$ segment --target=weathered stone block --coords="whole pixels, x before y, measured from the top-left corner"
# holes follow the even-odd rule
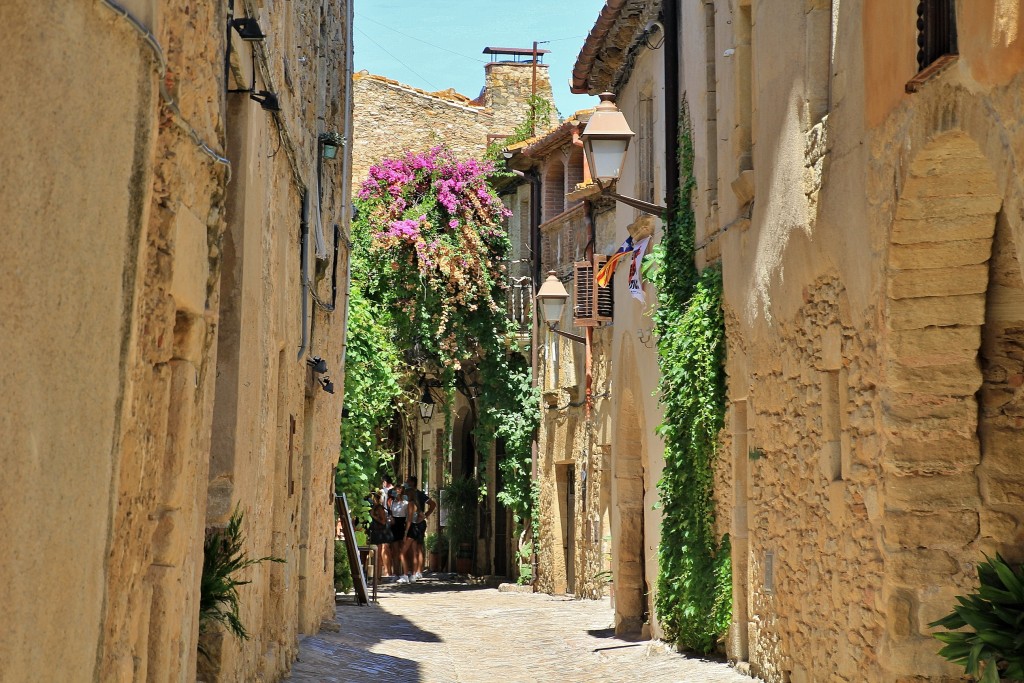
[[[957,214],[955,218],[945,217],[917,218],[901,215],[893,224],[891,239],[893,243],[902,244],[930,243],[948,241],[979,240],[990,241],[994,231],[995,220],[992,212],[981,215]]]
[[[886,603],[886,624],[889,634],[896,638],[905,638],[916,632],[916,606],[913,591],[902,589],[894,591]]]
[[[927,269],[941,267],[947,268],[967,265],[984,264],[990,259],[992,239],[975,239],[937,242],[922,242],[910,244],[891,244],[889,252],[889,266],[900,270]]]
[[[982,486],[988,503],[995,504],[1010,504],[1019,505],[1024,504],[1024,484],[1017,478],[1006,478],[984,472],[981,476]]]
[[[1013,539],[1024,531],[1024,523],[1009,513],[996,511],[989,509],[983,509],[980,514],[980,530],[983,537],[1002,540]]]
[[[977,479],[971,472],[946,475],[942,474],[900,476],[894,473],[887,474],[884,485],[886,506],[888,511],[929,511],[939,509],[974,509],[980,504]]]
[[[964,401],[962,397],[944,396],[909,393],[898,393],[887,389],[882,392],[885,408],[884,419],[888,428],[895,433],[907,432],[916,433],[920,431],[924,421],[943,421],[950,429],[954,428],[962,433],[974,433],[977,423],[977,407],[975,401]]]
[[[894,330],[916,329],[931,326],[980,325],[984,323],[985,298],[982,293],[956,296],[890,300],[889,305],[890,328]]]
[[[920,438],[908,435],[890,442],[886,445],[886,460],[888,465],[905,472],[925,472],[950,473],[971,470],[981,462],[981,449],[976,436],[952,431],[940,433],[934,432]]]
[[[890,364],[887,380],[890,387],[897,392],[932,394],[967,397],[972,397],[982,385],[983,379],[979,365],[976,359],[955,364],[921,367],[908,367],[896,362]]]
[[[934,268],[897,271],[891,274],[888,283],[888,296],[892,299],[950,296],[984,293],[988,282],[988,264],[979,264],[946,268]]]
[[[1000,428],[983,423],[981,437],[983,445],[982,465],[986,474],[993,477],[1019,482],[1024,486],[1024,431],[1017,429],[1004,427]]]
[[[178,308],[186,310],[197,316],[201,316],[205,310],[207,285],[209,274],[209,267],[206,225],[187,207],[181,204],[178,208],[174,223],[174,247],[173,274],[170,291]]]
[[[951,217],[965,217],[965,219],[985,216],[989,221],[989,236],[994,230],[994,216],[1002,204],[1002,197],[997,195],[950,195],[901,199],[897,215],[900,220],[913,219],[932,219],[947,220]]]
[[[914,548],[961,549],[977,538],[979,531],[979,520],[977,512],[968,510],[944,511],[940,510],[933,512],[903,512],[891,511],[886,513],[883,523],[885,544],[890,547]]]
[[[946,551],[917,549],[890,553],[886,563],[886,572],[894,583],[908,587],[944,586],[950,584],[956,574],[960,571],[959,565]]]
[[[917,367],[935,365],[948,365],[976,359],[981,341],[981,327],[973,325],[949,327],[927,327],[919,329],[894,331],[890,341],[893,352],[901,365],[909,367]]]

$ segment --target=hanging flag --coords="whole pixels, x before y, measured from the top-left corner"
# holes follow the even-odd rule
[[[610,256],[598,273],[596,277],[597,284],[601,287],[607,287],[613,275],[619,261],[633,250],[633,239],[630,235],[615,253]]]
[[[629,275],[628,286],[631,294],[642,303],[646,303],[642,287],[641,270],[640,266],[651,237],[646,237],[637,244],[633,250]]]

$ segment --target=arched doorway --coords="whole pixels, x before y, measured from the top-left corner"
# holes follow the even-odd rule
[[[897,205],[888,245],[884,335],[883,421],[885,444],[881,466],[885,502],[882,539],[885,561],[884,596],[888,623],[881,664],[893,675],[922,674],[920,662],[936,661],[927,622],[951,610],[955,595],[969,591],[976,582],[976,563],[986,551],[1020,549],[1024,497],[1005,490],[1006,470],[1024,471],[1024,432],[1019,428],[1024,409],[1020,388],[1024,378],[1024,286],[1008,217],[1002,210],[1005,195],[982,149],[968,133],[954,129],[936,134],[911,161]],[[1000,531],[993,526],[1002,515],[1018,522],[1004,527],[1010,538],[999,539]]]
[[[612,483],[611,488],[613,575],[615,602],[615,634],[640,633],[649,616],[649,587],[646,580],[645,493],[646,441],[633,389],[628,387],[621,394],[615,424],[615,438],[612,445]],[[630,355],[623,365],[632,366]]]

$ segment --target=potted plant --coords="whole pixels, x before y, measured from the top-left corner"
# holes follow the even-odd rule
[[[1024,583],[1024,565],[1013,567],[997,553],[995,558],[989,558],[978,564],[979,586],[976,592],[956,597],[958,604],[950,614],[928,625],[951,630],[932,634],[945,644],[938,654],[953,663],[963,666],[966,674],[983,683],[998,683],[1003,680],[1024,680]]]
[[[479,496],[479,487],[475,480],[468,478],[451,481],[445,489],[442,500],[445,509],[446,521],[445,533],[456,549],[456,569],[458,573],[468,574],[472,569],[472,543],[475,530],[475,511]]]
[[[447,534],[443,530],[437,533],[431,533],[426,536],[425,543],[426,548],[429,554],[429,566],[431,571],[438,572],[442,570],[446,565],[448,550],[448,541]]]

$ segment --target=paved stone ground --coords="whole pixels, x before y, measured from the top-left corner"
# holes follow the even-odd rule
[[[614,637],[610,601],[586,601],[540,594],[504,593],[492,588],[427,579],[412,586],[386,585],[380,591],[379,606],[338,605],[336,622],[315,636],[304,637],[289,680],[298,683],[430,683],[451,682],[524,683],[538,681],[578,682],[753,683],[726,664],[686,657],[650,641],[632,642]]]

